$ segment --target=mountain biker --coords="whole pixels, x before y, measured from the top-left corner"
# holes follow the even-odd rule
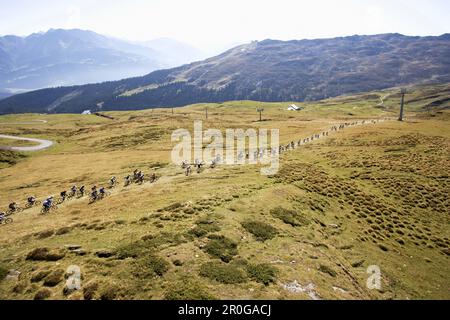
[[[94,201],[98,199],[98,192],[95,188],[95,191],[94,188],[91,194],[91,199]]]
[[[84,184],[83,186],[80,187],[79,192],[81,195],[82,196],[84,196],[85,188]]]
[[[27,198],[27,201],[30,206],[33,206],[36,202],[36,198],[33,196],[31,196]]]
[[[61,200],[64,202],[67,196],[67,191],[62,191],[60,194]]]
[[[9,204],[9,207],[10,211],[15,212],[17,210],[17,206],[16,202],[13,202]]]
[[[134,169],[133,175],[134,181],[137,181],[138,177],[140,171],[137,169],[135,171]]]
[[[112,187],[116,185],[116,182],[117,180],[115,176],[113,176],[112,178],[111,176],[110,183],[111,188]]]
[[[186,176],[189,176],[191,173],[192,169],[190,165],[187,165],[186,167],[186,171],[185,172]]]
[[[73,196],[75,196],[77,191],[77,186],[75,185],[71,187],[71,191],[70,195]]]
[[[139,171],[137,175],[137,180],[136,178],[137,183],[143,183],[144,181],[144,173],[143,175],[142,171]]]
[[[196,165],[197,169],[197,173],[201,173],[201,171],[203,164],[202,162],[197,162]]]
[[[43,203],[43,207],[48,211],[52,206],[54,197],[52,196],[48,197]]]
[[[99,192],[102,198],[103,197],[106,195],[106,191],[104,187],[101,187],[99,190]]]

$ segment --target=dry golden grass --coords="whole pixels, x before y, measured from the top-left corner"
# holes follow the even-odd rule
[[[83,298],[88,299],[160,299],[178,297],[236,299],[309,299],[307,292],[290,292],[282,286],[296,281],[303,286],[314,284],[314,294],[323,299],[393,299],[449,298],[450,279],[448,265],[450,241],[448,186],[450,137],[449,112],[444,110],[432,114],[420,111],[420,102],[416,102],[404,123],[393,121],[354,127],[282,155],[280,172],[272,177],[260,176],[259,166],[220,166],[186,178],[179,166],[170,163],[171,133],[176,128],[192,129],[193,121],[203,119],[204,128],[280,128],[280,142],[285,143],[323,131],[337,122],[395,116],[394,98],[387,99],[385,108],[375,107],[380,102],[376,97],[367,99],[361,96],[339,98],[306,105],[306,111],[286,112],[286,103],[231,102],[208,105],[208,120],[204,120],[204,104],[171,110],[163,109],[110,113],[116,120],[77,115],[25,115],[0,117],[0,123],[14,123],[37,119],[48,120],[47,124],[3,125],[1,133],[32,136],[55,140],[57,144],[51,149],[30,154],[13,165],[0,163],[0,204],[3,209],[13,200],[22,205],[30,193],[41,199],[75,185],[106,185],[110,175],[118,176],[120,184],[107,199],[89,205],[87,198],[72,200],[61,205],[58,211],[42,216],[37,207],[14,215],[14,224],[0,226],[0,267],[22,271],[21,281],[0,281],[0,297],[6,299],[31,299],[47,288],[50,292],[49,299]],[[52,287],[45,287],[45,280],[31,282],[33,277],[66,268],[71,265],[81,266],[83,290],[65,295],[63,279]],[[156,183],[122,187],[122,178],[136,168],[162,176]],[[277,235],[260,241],[242,225],[249,221],[263,222],[277,229]],[[269,264],[275,268],[275,279],[266,285],[257,281],[247,265]],[[383,275],[381,292],[366,289],[366,267],[379,264]],[[34,249],[46,247],[64,256],[56,262],[27,260],[26,255]],[[273,212],[279,210],[298,214],[298,223],[287,223]],[[209,275],[207,267],[211,262],[223,264],[219,274]],[[80,256],[65,246],[80,245],[85,254]],[[265,107],[263,122],[258,122],[256,107]],[[210,252],[226,253],[225,263]],[[238,269],[239,281],[229,276]]]

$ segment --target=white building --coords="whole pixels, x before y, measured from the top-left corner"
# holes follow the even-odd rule
[[[82,112],[82,115],[90,115],[91,114],[91,110],[86,110]]]
[[[305,109],[302,107],[298,107],[297,105],[293,104],[291,105],[287,108],[287,110],[292,111],[299,111]]]

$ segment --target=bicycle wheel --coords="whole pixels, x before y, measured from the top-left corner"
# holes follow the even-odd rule
[[[13,219],[11,218],[6,218],[4,221],[5,224],[9,224],[13,222]]]

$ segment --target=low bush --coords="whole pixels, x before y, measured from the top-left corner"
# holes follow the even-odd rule
[[[258,241],[264,241],[269,240],[275,237],[278,233],[277,229],[266,223],[257,221],[246,221],[242,223],[242,225],[247,231],[253,234]]]
[[[204,277],[226,284],[234,284],[246,282],[247,278],[246,274],[243,269],[231,264],[225,264],[221,262],[209,262],[202,265],[199,272],[200,276]]]
[[[275,282],[278,271],[276,268],[268,264],[258,264],[254,265],[252,264],[248,264],[246,268],[249,276],[252,279],[267,286],[271,283]]]
[[[271,210],[271,214],[285,223],[295,227],[298,226],[302,226],[307,225],[311,222],[304,217],[295,211],[294,210],[290,210],[280,207],[278,207]]]
[[[210,235],[208,243],[205,245],[204,250],[210,255],[215,258],[218,258],[227,263],[232,260],[233,256],[237,255],[237,243],[229,239],[224,236],[218,235]]]
[[[150,254],[146,257],[141,259],[136,263],[135,268],[135,276],[142,278],[150,278],[158,276],[162,276],[168,271],[170,267],[170,263],[164,259],[154,254]]]

